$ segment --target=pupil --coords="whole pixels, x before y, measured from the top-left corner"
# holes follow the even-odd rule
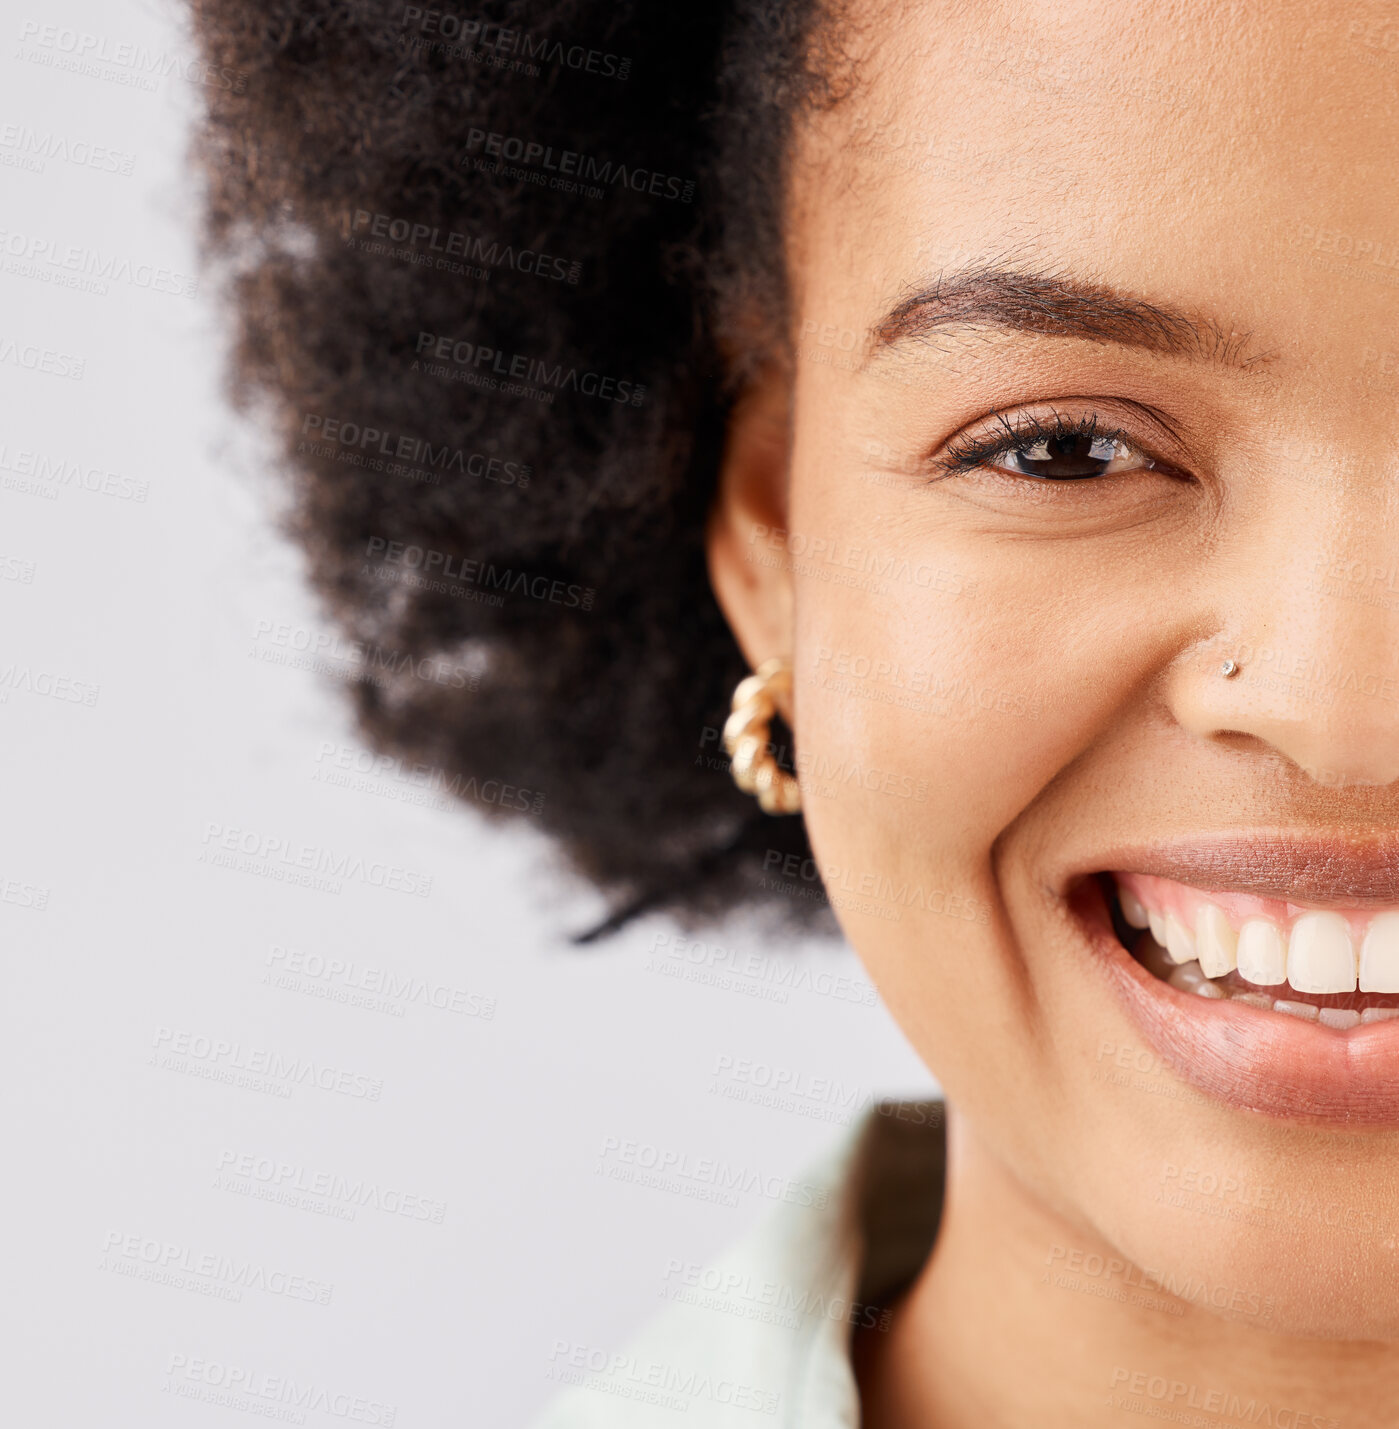
[[[1099,476],[1108,468],[1117,452],[1118,444],[1115,440],[1085,434],[1068,433],[1039,440],[1015,452],[1016,467],[1022,474],[1049,479],[1064,480],[1084,479]]]

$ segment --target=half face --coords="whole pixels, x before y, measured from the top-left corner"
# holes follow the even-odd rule
[[[1394,60],[1380,15],[1303,3],[1232,12],[1213,4],[1059,4],[902,4],[861,19],[851,94],[800,136],[790,225],[796,367],[736,420],[711,547],[715,584],[750,659],[792,653],[796,744],[806,818],[832,903],[894,1013],[975,1131],[1053,1211],[1139,1264],[1271,1296],[1280,1329],[1343,1336],[1399,1333],[1399,663],[1399,202]]]

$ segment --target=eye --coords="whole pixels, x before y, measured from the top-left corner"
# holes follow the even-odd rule
[[[1050,435],[1005,449],[984,463],[989,466],[1017,475],[1053,480],[1078,480],[1151,467],[1155,464],[1119,436],[1073,432]]]
[[[1057,482],[1083,480],[1162,468],[1158,462],[1117,429],[1104,427],[1094,413],[1072,418],[1056,412],[1047,416],[1022,413],[1013,416],[999,415],[991,430],[960,436],[952,441],[938,464],[945,476],[985,469],[1011,476]]]

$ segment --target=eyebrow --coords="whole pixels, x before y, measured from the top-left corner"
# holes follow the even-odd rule
[[[944,329],[977,328],[1076,338],[1246,369],[1273,354],[1242,355],[1253,334],[1229,329],[1212,318],[1193,315],[1170,305],[1148,301],[1108,286],[1079,280],[1067,276],[985,266],[957,270],[902,298],[870,331],[869,357]]]

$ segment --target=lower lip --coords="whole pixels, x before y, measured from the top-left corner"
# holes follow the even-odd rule
[[[1350,1126],[1399,1127],[1399,1018],[1343,1031],[1227,1000],[1185,994],[1154,977],[1124,949],[1115,934],[1103,893],[1094,880],[1084,879],[1068,898],[1107,978],[1130,1019],[1164,1062],[1198,1091],[1231,1106],[1289,1120]]]

